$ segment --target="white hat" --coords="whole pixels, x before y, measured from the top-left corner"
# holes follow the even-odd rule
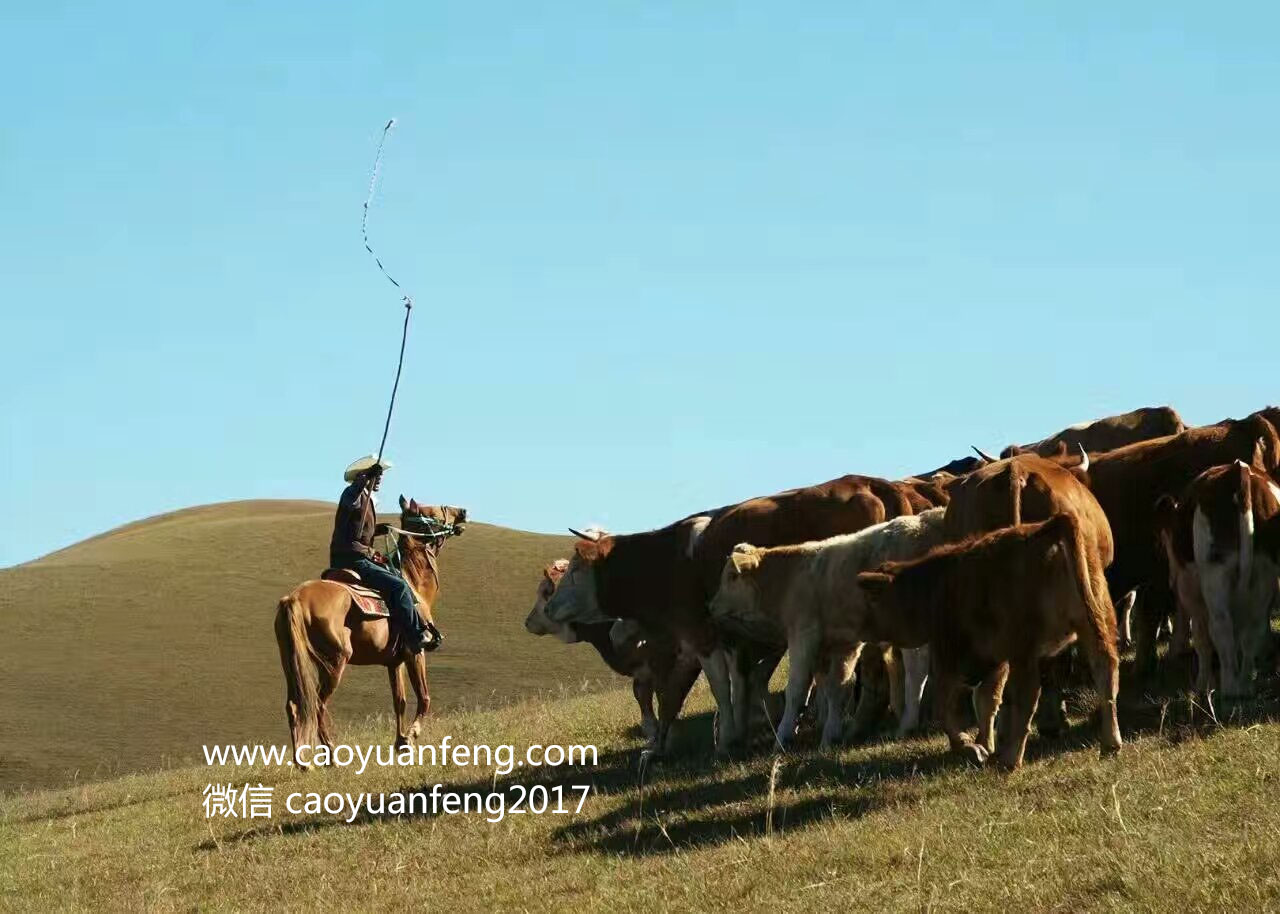
[[[349,483],[354,481],[358,475],[378,466],[384,470],[392,468],[392,464],[384,458],[380,460],[372,455],[367,455],[352,462],[344,472],[344,480]]]

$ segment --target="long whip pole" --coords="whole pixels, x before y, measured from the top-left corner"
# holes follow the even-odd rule
[[[380,463],[387,438],[402,370],[407,339],[407,332],[413,304],[411,297],[385,267],[370,243],[368,232],[369,209],[375,194],[380,171],[384,145],[389,134],[395,124],[395,118],[390,118],[384,128],[379,140],[369,184],[368,193],[363,206],[361,229],[365,248],[383,275],[401,294],[406,313],[404,319],[398,362],[383,432],[376,459]]]

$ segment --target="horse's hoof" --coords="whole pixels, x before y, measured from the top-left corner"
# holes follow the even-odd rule
[[[988,760],[989,754],[985,748],[975,743],[966,743],[963,747],[957,750],[958,754],[968,762],[978,767],[983,767]]]

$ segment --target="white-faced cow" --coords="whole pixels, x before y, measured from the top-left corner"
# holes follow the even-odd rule
[[[1163,549],[1157,536],[1156,504],[1162,496],[1178,496],[1199,474],[1211,468],[1241,460],[1273,478],[1280,463],[1280,434],[1262,412],[1244,418],[1187,430],[1181,434],[1145,441],[1090,457],[1089,486],[1109,520],[1115,541],[1115,559],[1106,574],[1112,594],[1123,594],[1142,586],[1136,614],[1135,648],[1139,673],[1149,671],[1155,662],[1155,637],[1160,623],[1174,608]]]
[[[1241,461],[1211,468],[1195,478],[1179,497],[1163,496],[1157,507],[1157,525],[1168,563],[1171,586],[1178,601],[1179,612],[1189,620],[1198,659],[1196,689],[1205,694],[1219,684],[1226,696],[1245,696],[1254,692],[1253,675],[1268,638],[1271,606],[1276,602],[1280,567],[1270,549],[1257,547],[1257,533],[1280,515],[1280,486],[1259,470]],[[1213,675],[1215,654],[1218,664],[1218,676]]]
[[[588,642],[613,671],[632,680],[633,693],[641,713],[641,728],[651,750],[660,750],[658,718],[654,713],[653,702],[656,690],[659,697],[659,709],[674,698],[681,704],[701,671],[696,660],[681,655],[676,644],[663,635],[654,636],[631,620],[562,623],[553,621],[545,614],[545,606],[569,567],[569,559],[560,559],[545,568],[536,593],[535,603],[525,622],[526,630],[535,635],[553,635],[565,644]]]

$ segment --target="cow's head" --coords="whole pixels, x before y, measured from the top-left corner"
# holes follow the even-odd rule
[[[718,589],[710,604],[710,611],[714,619],[748,619],[759,615],[760,590],[757,578],[762,562],[762,550],[748,543],[737,544],[724,563]]]
[[[399,495],[399,504],[401,511],[400,523],[403,529],[422,533],[440,532],[452,536],[459,536],[464,532],[467,515],[467,509],[446,505],[424,505],[411,498]]]
[[[535,635],[553,635],[565,643],[574,643],[580,640],[570,624],[553,622],[545,615],[545,607],[547,602],[555,592],[558,584],[568,569],[570,561],[562,558],[555,561],[543,569],[543,576],[538,586],[534,605],[526,619],[525,626],[527,631]]]
[[[544,614],[550,622],[565,624],[573,622],[586,623],[606,621],[612,619],[600,609],[596,578],[599,564],[605,561],[614,548],[614,538],[603,531],[593,530],[583,533],[570,529],[579,539],[575,546],[575,552],[557,586],[544,606]]]

